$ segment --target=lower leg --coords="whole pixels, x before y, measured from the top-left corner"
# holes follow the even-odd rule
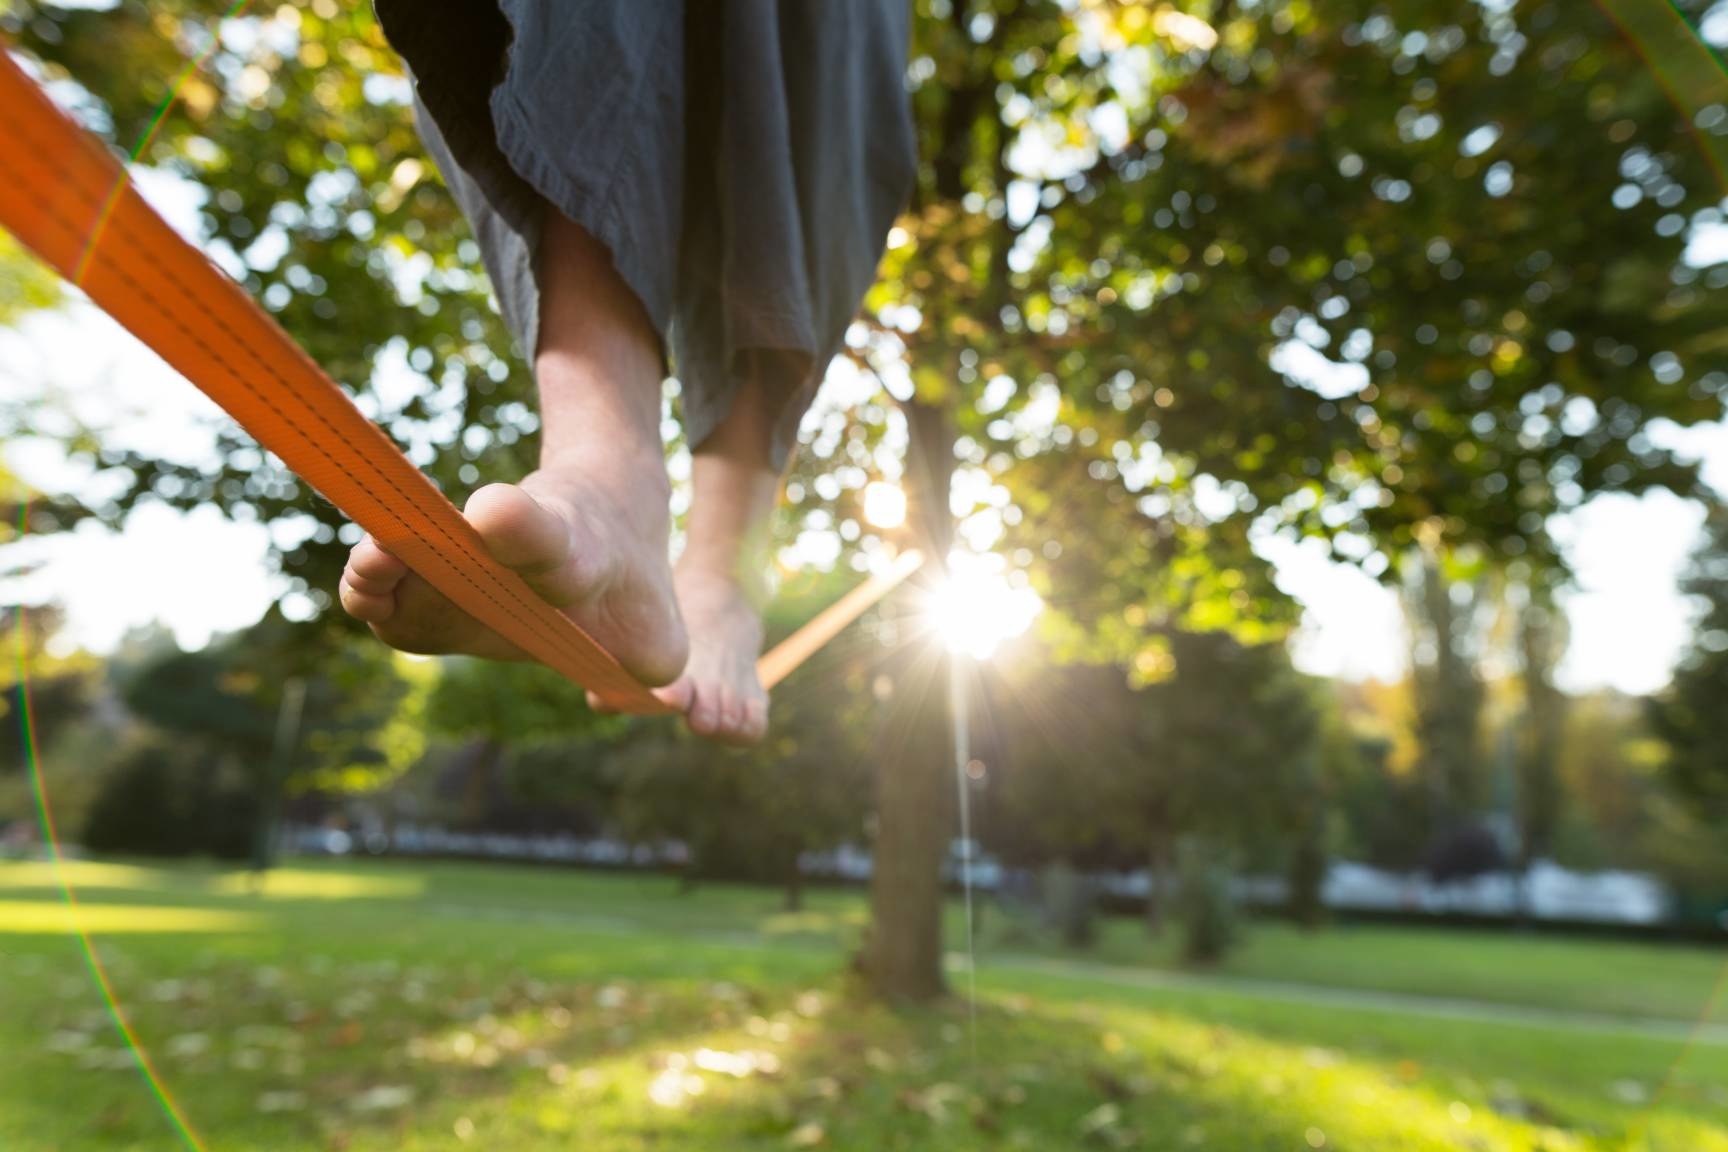
[[[652,473],[656,498],[669,498],[660,428],[663,361],[658,336],[638,299],[612,266],[606,249],[580,227],[548,208],[541,241],[540,262],[541,301],[535,367],[540,403],[542,470],[571,465],[641,479],[636,473]],[[597,462],[616,465],[607,469],[592,468]]]
[[[772,461],[772,441],[780,409],[776,390],[764,382],[762,373],[750,372],[738,387],[729,413],[693,454],[693,495],[684,550],[676,566],[674,578],[681,608],[691,631],[691,658],[678,687],[692,729],[701,734],[742,742],[759,739],[766,727],[767,699],[754,670],[763,640],[761,609],[767,595],[768,525],[777,497],[780,476]]]
[[[692,502],[680,566],[688,564],[719,576],[727,576],[758,601],[764,596],[768,521],[777,500],[780,477],[772,462],[772,440],[777,414],[769,387],[753,376],[740,383],[726,417],[692,454]]]
[[[612,266],[604,248],[575,224],[548,209],[540,253],[542,292],[536,371],[541,393],[542,465],[519,485],[491,484],[474,493],[464,511],[495,559],[515,570],[546,600],[569,615],[637,677],[650,685],[671,682],[684,666],[688,649],[674,594],[668,560],[669,492],[659,431],[662,362],[658,339],[640,304]],[[515,647],[462,613],[368,539],[354,550],[342,586],[343,605],[391,645],[416,652],[457,652],[496,658],[521,658]]]

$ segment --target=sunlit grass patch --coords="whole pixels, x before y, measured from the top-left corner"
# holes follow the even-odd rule
[[[167,878],[163,869],[114,863],[74,860],[66,860],[57,864],[46,861],[0,862],[0,892],[30,889],[58,890],[63,882],[78,887],[161,891]]]
[[[867,920],[862,905],[858,907],[790,912],[771,915],[761,921],[759,929],[763,934],[771,936],[794,936],[833,937],[862,930]]]
[[[976,1041],[961,1009],[903,1015],[833,994],[762,1001],[762,990],[728,990],[721,999],[681,998],[692,1030],[618,1036],[586,1062],[543,1054],[499,1094],[451,1094],[429,1103],[405,1144],[397,1132],[358,1132],[353,1148],[433,1148],[452,1137],[492,1148],[538,1147],[553,1137],[578,1137],[585,1151],[628,1152],[647,1147],[685,1148],[984,1149],[1118,1148],[1332,1149],[1500,1152],[1587,1152],[1602,1149],[1674,1148],[1709,1152],[1728,1147],[1720,1130],[1689,1118],[1659,1114],[1617,1131],[1558,1115],[1511,1083],[1455,1082],[1408,1063],[1362,1060],[1330,1049],[1274,1042],[1181,1016],[1134,1010],[1055,1009],[1006,999],[983,1005]],[[497,1067],[498,1054],[464,1041],[452,1051]],[[695,1027],[704,1016],[728,1021],[724,1027]]]
[[[47,901],[0,901],[0,935],[72,934],[81,929],[95,935],[154,933],[242,933],[256,930],[259,925],[257,917],[245,913],[211,909],[79,903],[75,906]]]
[[[64,860],[57,864],[45,861],[0,862],[0,893],[56,894],[63,886],[95,892],[138,892],[166,898],[180,893],[255,896],[295,900],[412,899],[425,892],[427,879],[419,872],[373,872],[297,867],[279,868],[260,874],[244,869],[193,862],[171,867],[154,867],[81,860]]]
[[[373,874],[358,872],[315,871],[289,868],[272,870],[259,877],[242,871],[213,876],[210,882],[212,891],[234,894],[262,895],[268,898],[298,900],[413,899],[423,894],[426,888],[425,878],[417,875],[395,873]]]

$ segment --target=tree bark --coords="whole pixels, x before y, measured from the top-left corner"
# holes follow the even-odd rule
[[[857,965],[874,992],[890,1000],[927,1000],[943,995],[941,917],[943,896],[940,871],[949,832],[950,788],[946,773],[950,739],[946,689],[949,655],[915,626],[900,630],[890,695],[881,708],[876,793],[877,831],[873,847],[870,928]],[[953,457],[952,419],[945,408],[914,402],[905,406],[910,433],[907,478],[909,520],[928,559],[919,582],[926,589],[944,576],[952,531],[948,497]]]
[[[1168,841],[1164,833],[1160,830],[1154,833],[1148,857],[1148,894],[1145,915],[1145,926],[1148,936],[1153,937],[1160,935],[1164,923],[1166,910],[1166,876],[1168,869]]]

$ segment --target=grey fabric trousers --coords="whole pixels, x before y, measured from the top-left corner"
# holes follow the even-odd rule
[[[421,128],[432,155],[473,226],[506,321],[530,362],[539,340],[538,238],[543,211],[560,211],[600,241],[654,323],[682,386],[685,433],[697,446],[724,417],[743,373],[761,373],[780,407],[773,462],[781,467],[795,440],[798,423],[875,274],[888,229],[911,191],[917,158],[903,79],[909,32],[907,0],[451,0],[375,0],[382,28],[415,77]]]

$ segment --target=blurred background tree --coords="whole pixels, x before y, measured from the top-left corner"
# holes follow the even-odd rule
[[[117,673],[119,703],[144,727],[113,769],[113,778],[93,805],[82,835],[92,850],[121,853],[202,854],[269,865],[274,853],[272,838],[285,796],[313,790],[334,794],[374,791],[414,766],[424,752],[430,667],[416,676],[413,664],[377,645],[352,643],[333,650],[308,629],[271,614],[257,625],[190,653],[169,648]]]
[[[1651,711],[1655,731],[1672,750],[1665,771],[1703,820],[1720,828],[1728,819],[1728,512],[1716,507],[1707,525],[1707,538],[1694,559],[1685,590],[1699,602],[1701,610],[1693,644],[1679,666],[1670,690],[1656,700]]]

